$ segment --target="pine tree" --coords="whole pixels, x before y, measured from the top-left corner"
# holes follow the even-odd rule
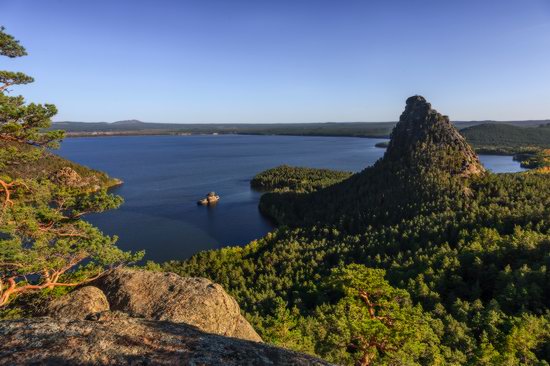
[[[139,259],[141,255],[124,252],[115,246],[116,239],[104,235],[96,228],[81,219],[84,214],[115,208],[121,204],[121,198],[91,186],[71,168],[64,168],[54,177],[32,176],[19,176],[8,173],[24,166],[45,164],[48,148],[56,148],[63,137],[63,131],[49,130],[51,119],[58,111],[53,104],[27,104],[22,96],[10,96],[10,87],[33,82],[33,78],[20,72],[0,71],[0,271],[0,307],[5,306],[18,295],[39,290],[75,286],[101,275],[106,269]],[[26,56],[26,49],[0,26],[0,55],[12,58]]]

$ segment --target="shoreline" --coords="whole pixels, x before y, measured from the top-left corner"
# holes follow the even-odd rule
[[[146,131],[142,132],[136,131],[122,131],[120,132],[67,132],[64,138],[91,137],[121,137],[144,136],[212,136],[229,135],[252,136],[287,136],[310,137],[343,137],[366,138],[389,139],[390,135],[373,135],[369,134],[361,135],[351,135],[329,134],[297,134],[283,133],[279,134],[257,133],[229,132],[205,133],[200,133],[157,131]]]

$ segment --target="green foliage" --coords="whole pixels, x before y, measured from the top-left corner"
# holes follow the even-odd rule
[[[5,27],[1,26],[0,29],[0,55],[10,57],[10,58],[21,57],[27,55],[26,51],[12,35],[5,33]]]
[[[54,154],[47,150],[24,144],[0,140],[0,171],[4,174],[10,176],[18,177],[22,179],[52,179],[59,172],[65,168],[69,168],[75,171],[87,185],[88,189],[96,189],[99,187],[111,187],[121,183],[119,180],[111,178],[103,172],[91,169],[68,160]]]
[[[54,105],[48,104],[44,105],[31,103],[27,104],[22,96],[9,96],[6,94],[10,86],[27,84],[33,82],[33,78],[20,72],[0,71],[0,140],[17,142],[39,146],[43,146],[56,147],[58,142],[63,138],[63,132],[54,130],[52,131],[45,131],[51,124],[51,118],[58,112]],[[0,26],[0,54],[11,58],[20,57],[26,55],[25,49],[10,35],[4,32],[5,28]]]
[[[58,142],[63,138],[64,131],[53,130],[44,132],[44,129],[48,128],[51,124],[51,119],[57,112],[56,106],[49,104],[43,105],[31,103],[26,105],[23,97],[19,96],[15,97],[0,94],[0,138],[5,141],[13,141],[38,146],[57,147]]]
[[[1,87],[4,89],[11,85],[21,85],[31,83],[35,80],[31,77],[26,75],[20,72],[0,71],[0,83],[5,84]]]
[[[300,316],[299,310],[295,307],[289,309],[288,304],[281,298],[278,297],[273,299],[273,312],[264,319],[253,319],[252,321],[258,324],[258,330],[268,339],[272,342],[282,347],[288,348],[311,354],[315,354],[314,334],[317,330],[317,322],[311,318],[304,318]]]
[[[361,265],[353,264],[348,266],[334,268],[327,279],[328,291],[335,291],[338,299],[335,304],[324,304],[317,308],[316,313],[320,323],[317,348],[318,353],[330,360],[341,364],[378,365],[408,364],[413,365],[425,360],[434,365],[442,362],[438,348],[439,340],[430,325],[432,321],[428,315],[423,312],[420,306],[414,306],[407,291],[394,288],[384,279],[385,271],[380,269],[372,269]]]
[[[328,186],[342,181],[350,177],[353,173],[349,172],[337,171],[325,169],[320,169],[300,167],[294,167],[283,165],[275,168],[269,169],[256,175],[251,181],[251,187],[260,190],[280,192],[286,192],[309,193]]]

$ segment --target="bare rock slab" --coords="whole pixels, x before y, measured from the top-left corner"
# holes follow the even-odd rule
[[[324,361],[310,356],[260,343],[205,333],[189,325],[135,318],[119,312],[105,312],[96,314],[96,320],[66,320],[43,317],[39,318],[5,321],[0,321],[0,337],[2,344],[0,351],[0,365],[198,365],[225,365],[229,366],[248,365],[330,365]]]

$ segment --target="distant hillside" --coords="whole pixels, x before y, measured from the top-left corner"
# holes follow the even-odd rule
[[[476,147],[476,150],[481,151],[521,152],[531,149],[550,148],[550,124],[542,124],[537,127],[521,127],[512,125],[504,124],[487,123],[466,128],[460,131],[470,144]]]
[[[453,121],[454,126],[459,129],[463,129],[474,126],[485,124],[510,125],[524,127],[537,127],[541,125],[550,124],[550,119],[544,120],[528,120],[506,121],[483,120],[477,121]]]
[[[52,128],[66,130],[69,136],[90,135],[110,135],[115,134],[119,135],[142,134],[247,134],[263,135],[300,135],[333,136],[380,137],[388,136],[395,123],[391,122],[343,122],[311,123],[282,123],[260,124],[233,124],[229,123],[213,124],[176,124],[143,122],[134,120],[109,123],[103,122],[92,122],[88,123],[78,122],[55,122]]]
[[[233,123],[207,124],[177,124],[144,122],[136,120],[126,120],[111,123],[103,122],[73,122],[67,121],[54,123],[52,128],[66,130],[69,136],[98,135],[135,135],[158,134],[244,134],[267,135],[290,135],[323,136],[377,137],[388,137],[396,122],[334,122],[253,124]],[[513,121],[501,122],[489,121],[494,124],[503,125],[514,125],[528,127],[537,126],[541,124],[550,123],[550,119],[545,121]],[[459,129],[487,123],[488,121],[457,121],[452,123]]]

